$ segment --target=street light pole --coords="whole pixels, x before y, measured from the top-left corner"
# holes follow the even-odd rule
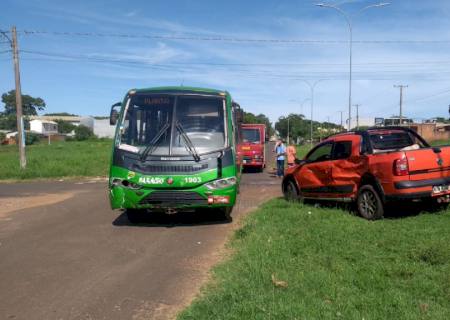
[[[311,81],[301,79],[301,81],[302,81],[310,87],[311,95],[311,99],[310,97],[311,103],[311,110],[310,129],[310,143],[312,149],[313,143],[313,119],[314,99],[314,90],[317,84],[326,79],[321,79],[317,80],[314,82],[309,82]]]
[[[360,14],[364,11],[370,8],[376,8],[386,6],[391,3],[380,3],[367,6],[358,11],[356,14],[350,15],[343,10],[339,7],[335,5],[322,3],[319,3],[315,5],[322,8],[330,8],[335,10],[342,14],[346,21],[348,25],[349,31],[349,86],[348,109],[348,116],[349,114],[348,128],[349,132],[351,130],[352,96],[352,59],[353,53],[352,55],[353,48],[352,50],[353,44],[353,18]]]

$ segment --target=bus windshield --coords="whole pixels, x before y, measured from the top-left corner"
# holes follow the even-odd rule
[[[243,142],[246,143],[253,143],[258,144],[261,142],[260,139],[260,131],[259,129],[243,128],[242,131]]]
[[[201,154],[223,149],[226,145],[225,130],[225,100],[221,97],[186,95],[175,96],[171,95],[160,95],[136,94],[130,98],[121,129],[120,144],[126,149],[148,154],[181,156],[190,154],[189,145],[193,146],[196,152]]]

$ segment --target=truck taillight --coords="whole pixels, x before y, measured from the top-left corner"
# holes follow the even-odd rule
[[[409,167],[407,158],[406,157],[404,158],[395,160],[394,163],[394,174],[397,176],[402,176],[409,175]]]

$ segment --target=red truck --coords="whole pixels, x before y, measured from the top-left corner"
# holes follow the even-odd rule
[[[434,207],[447,206],[450,199],[450,147],[432,147],[420,136],[412,130],[402,127],[385,127],[345,133],[335,135],[322,142],[310,151],[304,159],[299,161],[296,166],[288,169],[283,180],[282,187],[285,198],[289,200],[308,199],[354,202],[360,215],[366,219],[373,220],[383,217],[385,205],[390,202],[410,200],[417,201],[425,201]]]
[[[242,155],[242,165],[246,168],[256,168],[262,172],[265,167],[265,146],[266,128],[265,124],[242,124],[241,129],[241,142],[239,146],[241,157]]]

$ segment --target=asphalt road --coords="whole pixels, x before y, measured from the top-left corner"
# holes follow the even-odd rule
[[[233,212],[233,222],[228,222],[208,213],[199,213],[152,216],[145,224],[137,225],[130,224],[123,212],[110,210],[107,195],[106,182],[97,180],[41,182],[10,184],[0,184],[0,319],[169,319],[190,302],[207,278],[209,268],[220,260],[227,237],[236,226],[240,218],[264,201],[280,195],[280,181],[266,173],[246,173],[243,178],[239,203]]]

